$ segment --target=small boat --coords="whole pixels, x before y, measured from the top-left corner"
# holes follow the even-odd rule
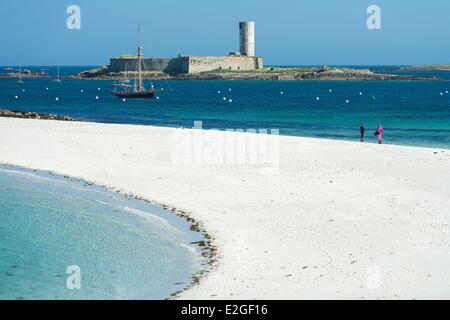
[[[57,69],[57,78],[53,81],[57,82],[61,82],[62,80],[60,78],[60,67],[58,64]]]
[[[17,83],[23,83],[22,76],[22,66],[20,66],[19,77],[19,81],[18,79]]]
[[[122,81],[121,83],[112,85],[115,87],[112,94],[120,98],[140,98],[144,99],[149,98],[155,98],[155,90],[152,84],[148,90],[144,87],[144,83],[142,77],[142,58],[141,35],[141,27],[139,24],[138,31],[138,38],[137,61],[137,66],[136,70],[137,74],[133,85],[131,85],[126,81]]]

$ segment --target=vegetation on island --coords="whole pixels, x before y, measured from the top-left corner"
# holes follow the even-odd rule
[[[124,59],[135,59],[139,58],[135,55],[127,54],[123,54],[121,55],[117,58]]]

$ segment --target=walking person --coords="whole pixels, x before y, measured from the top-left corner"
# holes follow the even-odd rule
[[[361,123],[360,128],[360,141],[363,142],[364,142],[365,132],[365,127],[363,123]]]
[[[378,140],[378,144],[382,144],[383,132],[384,130],[382,126],[380,125],[382,124],[378,124],[378,126],[375,132],[376,137],[377,135]]]

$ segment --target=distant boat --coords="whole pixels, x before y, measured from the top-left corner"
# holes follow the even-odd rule
[[[60,78],[60,67],[58,64],[57,69],[57,78],[53,81],[57,82],[61,82],[62,80]]]
[[[18,79],[17,83],[23,83],[22,76],[22,66],[20,66],[19,77],[19,81]]]
[[[130,85],[128,81],[123,81],[118,84],[114,84],[114,89],[112,94],[120,98],[155,98],[155,91],[153,85],[147,90],[144,86],[142,75],[142,58],[141,35],[141,27],[139,24],[137,32],[138,32],[137,66],[136,70],[137,74],[133,85]]]

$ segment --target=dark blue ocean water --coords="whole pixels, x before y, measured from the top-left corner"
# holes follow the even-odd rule
[[[385,128],[384,143],[450,148],[450,94],[444,93],[450,90],[450,72],[395,72],[399,74],[412,74],[442,77],[443,81],[297,81],[155,81],[155,87],[167,89],[158,93],[159,99],[142,101],[136,100],[123,101],[111,95],[113,81],[72,81],[54,82],[49,79],[25,79],[23,84],[18,85],[15,79],[0,79],[0,107],[30,111],[56,113],[89,121],[167,126],[192,126],[194,121],[203,121],[204,128],[231,129],[279,129],[282,134],[336,139],[359,140],[359,123],[365,123],[368,135],[368,142],[375,142],[372,132],[379,122]],[[61,67],[61,75],[73,74],[90,67]],[[33,69],[47,69],[50,74],[56,74],[56,67],[33,67]],[[369,67],[382,70],[386,67]]]

